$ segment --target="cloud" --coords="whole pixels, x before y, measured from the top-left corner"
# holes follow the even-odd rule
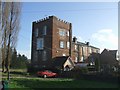
[[[100,33],[112,33],[112,29],[103,29],[101,30],[97,31]]]
[[[97,43],[98,43],[98,44],[100,47],[101,48],[116,49],[118,49],[118,36],[114,34],[113,30],[111,29],[103,29],[98,31],[95,33],[91,35],[93,36],[91,36],[93,41]]]

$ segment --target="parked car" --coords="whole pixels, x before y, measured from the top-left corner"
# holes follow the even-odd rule
[[[42,71],[38,71],[37,74],[39,76],[41,76],[45,78],[48,77],[54,77],[58,76],[58,74],[53,72],[49,70],[46,70]]]

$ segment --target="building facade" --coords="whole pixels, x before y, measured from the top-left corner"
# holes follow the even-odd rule
[[[74,37],[72,41],[72,24],[68,22],[62,20],[54,16],[50,16],[48,17],[38,21],[33,22],[32,27],[32,40],[31,57],[31,63],[32,67],[40,68],[51,67],[55,59],[53,58],[64,56],[69,56],[71,58],[72,62],[78,63],[81,62],[87,62],[89,61],[88,57],[94,52],[95,53],[99,53],[100,51],[100,49],[89,45],[89,42],[85,43],[79,42],[78,43],[77,38]]]
[[[48,17],[38,21],[33,22],[32,31],[32,43],[31,58],[31,62],[32,66],[36,67],[40,67],[40,68],[44,67],[48,67],[51,66],[52,62],[52,59],[59,56],[71,56],[71,50],[72,34],[72,24],[70,23],[57,18],[58,17],[52,16],[50,16]]]
[[[90,61],[91,58],[89,57],[92,57],[92,53],[100,53],[100,49],[96,47],[89,45],[89,42],[84,43],[80,42],[78,42],[76,37],[74,37],[72,43],[72,58],[75,63],[83,62],[88,63],[90,63],[91,59]]]

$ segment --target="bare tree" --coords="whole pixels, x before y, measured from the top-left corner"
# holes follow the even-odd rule
[[[2,3],[1,2],[3,1],[0,0],[0,34],[1,36],[1,32],[2,22]],[[0,42],[1,44],[1,40]]]
[[[16,46],[17,38],[19,30],[20,16],[21,7],[20,2],[2,2],[2,30],[1,28],[2,32],[2,36],[3,34],[2,39],[2,66],[3,68],[2,68],[4,72],[4,67],[6,68],[6,72],[8,73],[8,77],[9,75],[9,71],[11,56],[11,48],[14,48]],[[8,78],[9,80],[9,76]]]
[[[1,33],[1,29],[2,25],[1,27],[2,23],[2,5],[1,0],[0,1],[0,35]],[[1,44],[1,40],[0,42]]]
[[[1,0],[0,1],[0,66],[3,66],[1,65],[2,63],[2,51],[1,50],[2,46],[1,48],[2,36],[1,29],[2,25],[1,27],[2,23],[2,12],[1,14],[2,10]]]
[[[8,7],[9,9],[8,4],[9,3],[1,2],[1,14],[2,12],[1,19],[1,28],[2,40],[1,44],[2,48],[2,71],[4,72],[5,63],[6,53],[6,47],[7,43],[6,45],[7,41],[7,37],[8,27],[8,16],[9,12]]]

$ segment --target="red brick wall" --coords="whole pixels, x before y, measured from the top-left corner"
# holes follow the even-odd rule
[[[53,58],[57,56],[63,56],[61,55],[66,54],[67,57],[69,54],[69,49],[67,49],[66,44],[67,41],[69,41],[69,37],[67,36],[63,37],[65,38],[61,37],[60,37],[58,28],[62,28],[68,30],[69,32],[70,28],[70,23],[67,23],[53,16],[52,16],[47,19],[42,20],[37,22],[34,22],[32,29],[32,49],[31,53],[32,57],[31,56],[32,62],[32,64],[35,65],[39,65],[39,67],[42,67],[43,65],[48,66],[46,65],[50,66],[51,64],[52,57]],[[47,53],[47,60],[45,61],[42,60],[42,54],[41,54],[43,50],[36,50],[36,46],[37,42],[36,43],[37,38],[35,36],[35,29],[38,28],[39,28],[39,36],[37,37],[44,38],[44,49]],[[43,26],[46,25],[47,25],[47,35],[43,36],[42,34]],[[63,49],[61,49],[59,45],[61,39],[62,40],[65,42],[65,48]],[[37,51],[37,60],[35,57],[36,55],[33,54],[36,53]]]
[[[70,29],[70,24],[64,22],[57,19],[58,18],[53,17],[53,28],[52,37],[53,35],[52,40],[52,58],[53,58],[57,56],[63,56],[61,55],[66,54],[67,57],[69,54],[69,50],[66,45],[67,45],[66,42],[69,41],[69,37],[67,35],[63,37],[62,38],[59,34],[59,29],[58,28],[66,29],[68,32]],[[64,41],[65,44],[65,48],[63,49],[61,49],[59,45],[60,45],[60,42],[61,40]]]

